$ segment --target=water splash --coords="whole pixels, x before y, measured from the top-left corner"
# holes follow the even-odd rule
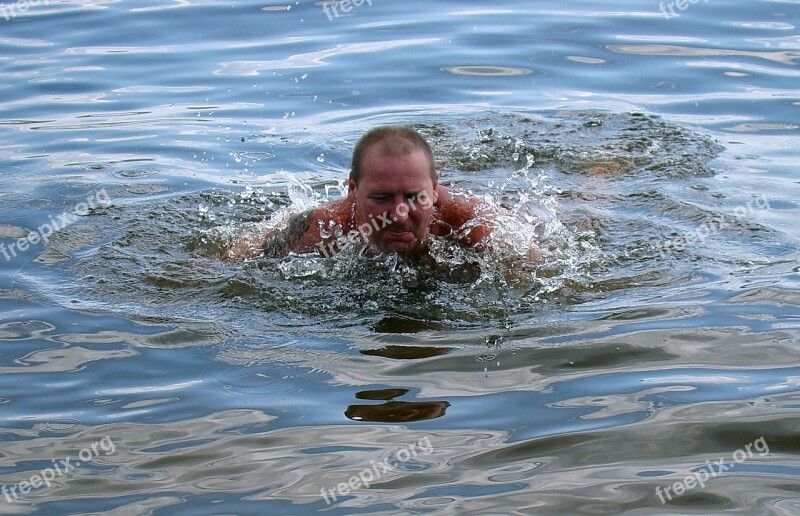
[[[219,255],[244,233],[282,227],[291,215],[346,195],[345,172],[321,179],[299,171],[278,171],[263,177],[252,177],[235,189],[218,188],[173,199],[121,208],[106,230],[109,237],[89,250],[85,239],[74,235],[81,227],[70,228],[53,243],[54,252],[79,254],[69,265],[77,277],[96,277],[96,283],[82,283],[73,295],[144,317],[208,318],[211,313],[221,323],[270,331],[297,325],[320,331],[355,325],[380,326],[382,320],[416,321],[416,326],[463,327],[492,324],[502,327],[553,305],[581,303],[610,290],[662,283],[691,265],[691,254],[671,256],[669,268],[648,247],[670,229],[656,220],[668,211],[671,226],[686,212],[685,224],[691,224],[696,212],[674,209],[675,203],[687,204],[652,186],[654,182],[676,181],[660,165],[669,162],[692,178],[704,177],[718,148],[703,137],[644,115],[557,114],[553,119],[510,116],[475,117],[460,123],[418,125],[442,159],[436,163],[448,188],[478,196],[483,213],[496,215],[476,221],[495,225],[490,248],[483,252],[461,248],[454,238],[432,238],[429,255],[418,259],[366,255],[355,245],[331,258],[309,255],[235,263],[222,262]],[[347,162],[336,150],[325,150],[325,161]],[[589,156],[593,152],[604,167],[602,174]],[[335,235],[342,228],[326,227],[322,231]]]

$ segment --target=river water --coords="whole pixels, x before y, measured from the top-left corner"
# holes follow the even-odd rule
[[[800,149],[800,5],[796,0],[661,2],[439,2],[372,0],[340,3],[191,0],[45,0],[0,5],[0,514],[800,514],[800,280]],[[505,214],[497,234],[504,250],[480,254],[435,240],[430,259],[417,262],[345,252],[329,260],[309,255],[226,264],[217,255],[237,236],[343,194],[353,144],[364,131],[381,124],[412,124],[432,142],[444,185],[474,194]]]

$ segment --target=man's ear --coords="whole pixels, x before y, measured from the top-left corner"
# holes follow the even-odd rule
[[[439,174],[437,171],[435,179],[433,182],[432,199],[432,201],[434,205],[437,203],[439,194]]]
[[[354,193],[356,188],[357,188],[357,185],[355,181],[352,176],[353,175],[350,175],[348,185],[348,194],[350,194]]]

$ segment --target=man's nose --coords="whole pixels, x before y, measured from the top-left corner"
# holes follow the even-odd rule
[[[395,221],[402,223],[406,222],[409,218],[409,214],[410,210],[408,205],[405,201],[405,199],[402,199],[396,202],[392,212]]]

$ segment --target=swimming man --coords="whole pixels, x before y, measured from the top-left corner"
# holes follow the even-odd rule
[[[324,256],[332,256],[351,244],[362,243],[374,251],[412,256],[426,252],[430,236],[454,236],[461,245],[481,249],[492,230],[487,213],[480,213],[478,198],[454,194],[439,183],[431,147],[417,131],[404,126],[383,126],[370,130],[357,143],[353,152],[347,196],[311,210],[291,216],[286,227],[282,230],[245,236],[227,251],[223,257],[232,260],[263,257],[280,257],[292,253],[318,252]]]

